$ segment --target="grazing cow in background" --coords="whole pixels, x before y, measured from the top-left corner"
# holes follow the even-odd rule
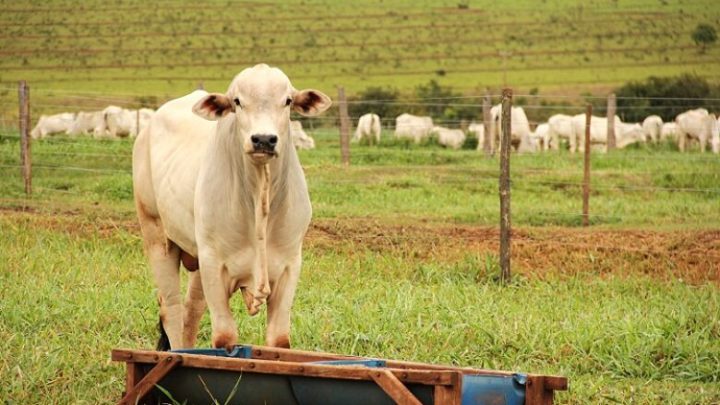
[[[296,149],[303,150],[309,150],[315,148],[315,142],[313,138],[308,135],[303,129],[301,121],[290,121],[290,125],[289,129],[291,136],[292,142]]]
[[[514,106],[511,109],[511,145],[515,147],[518,152],[530,152],[534,151],[530,137],[531,133],[529,122],[523,108]],[[500,142],[502,135],[501,121],[502,119],[502,103],[492,107],[490,112],[491,114],[490,139],[494,150],[495,141]]]
[[[545,150],[551,149],[558,150],[560,146],[560,137],[568,140],[570,151],[574,153],[577,148],[577,139],[574,132],[572,120],[573,117],[565,114],[558,114],[551,116],[548,120],[548,138],[549,140],[545,147]]]
[[[266,345],[289,348],[290,314],[302,260],[302,242],[311,218],[311,207],[305,177],[289,133],[290,114],[293,110],[305,116],[315,116],[331,106],[331,99],[317,90],[296,90],[282,71],[262,64],[241,71],[232,81],[226,93],[208,93],[200,90],[166,103],[154,115],[148,128],[136,138],[133,153],[133,182],[136,207],[146,250],[158,290],[161,324],[170,342],[161,340],[159,347],[175,349],[194,346],[201,317],[207,304],[210,311],[213,347],[230,348],[237,342],[237,329],[228,301],[240,289],[249,314],[254,315],[267,302]],[[190,272],[186,302],[182,303],[178,270],[181,261]]]
[[[356,130],[354,135],[353,140],[358,142],[367,139],[370,144],[379,144],[381,135],[381,122],[380,117],[376,114],[368,113],[363,115],[359,118]]]
[[[538,125],[531,135],[531,141],[535,146],[537,150],[547,150],[550,141],[549,134],[549,123],[543,123]]]
[[[484,124],[482,123],[471,122],[468,127],[468,133],[474,133],[478,141],[477,150],[484,150],[484,143],[485,135]]]
[[[415,143],[419,143],[423,140],[429,137],[433,127],[433,122],[431,117],[421,116],[416,116],[404,113],[396,118],[395,137],[399,139],[412,139]]]
[[[135,112],[116,106],[109,106],[103,110],[107,134],[112,138],[132,136],[133,138],[136,134],[136,116]]]
[[[677,143],[677,128],[675,122],[667,122],[669,123],[664,123],[661,129],[660,136],[660,141],[665,141],[669,140],[673,142],[673,143]]]
[[[67,133],[72,136],[85,135],[93,135],[98,136],[102,135],[105,130],[105,125],[102,111],[96,111],[94,112],[79,112],[76,117],[71,127]]]
[[[677,133],[679,151],[686,151],[686,142],[695,140],[699,141],[701,152],[705,152],[708,141],[713,145],[713,153],[720,153],[720,132],[717,117],[713,114],[709,114],[707,110],[703,109],[695,109],[680,114],[675,118]]]
[[[465,134],[462,130],[458,129],[450,129],[438,126],[435,126],[432,131],[432,133],[436,134],[438,138],[438,143],[443,146],[453,149],[460,149],[464,143],[466,138]]]
[[[653,143],[657,143],[660,139],[660,134],[662,129],[663,123],[662,118],[656,115],[650,115],[644,119],[642,123],[642,127],[646,135],[646,139],[653,142]]]
[[[66,133],[70,130],[75,119],[75,114],[71,113],[59,113],[61,114],[49,115],[42,115],[35,126],[30,133],[31,137],[34,139],[45,138],[46,136],[61,133]]]
[[[616,115],[614,121],[616,141],[616,146],[620,149],[624,148],[631,144],[645,141],[645,134],[640,124],[631,124],[623,123]],[[606,117],[601,117],[591,116],[590,139],[591,144],[603,145],[602,151],[607,152],[607,141],[608,121]],[[581,152],[584,151],[585,143],[586,114],[578,114],[572,118],[573,128],[577,142],[578,148]]]

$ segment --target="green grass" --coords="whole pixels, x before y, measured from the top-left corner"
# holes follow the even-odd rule
[[[61,111],[89,110],[113,103],[136,105],[144,98],[152,103],[185,94],[203,81],[208,89],[222,92],[239,69],[263,61],[283,68],[297,88],[314,87],[334,95],[335,85],[343,85],[351,96],[370,86],[393,86],[406,95],[432,78],[465,94],[481,94],[486,87],[497,89],[508,84],[521,94],[537,87],[541,94],[579,94],[590,91],[600,95],[629,80],[642,80],[651,75],[662,76],[696,73],[717,83],[716,69],[720,47],[711,45],[703,54],[691,40],[691,32],[698,23],[718,24],[720,17],[712,1],[646,0],[580,2],[567,0],[493,2],[470,0],[468,10],[458,9],[458,1],[424,1],[409,3],[400,0],[336,1],[294,1],[263,5],[209,1],[200,7],[186,0],[153,6],[134,0],[107,3],[97,0],[85,1],[81,7],[66,0],[17,4],[0,1],[0,49],[0,110],[14,123],[17,80],[27,80],[31,87],[33,116]],[[73,13],[61,12],[72,6]]]
[[[489,251],[454,251],[458,239],[443,240],[442,229],[460,224],[494,227],[498,222],[497,162],[471,150],[449,151],[431,142],[421,147],[386,140],[378,147],[353,145],[351,167],[341,166],[335,131],[314,131],[318,149],[300,153],[309,184],[316,223],[341,232],[330,243],[311,235],[304,251],[304,265],[293,315],[293,346],[303,349],[569,376],[570,390],[557,396],[558,403],[719,403],[720,325],[720,292],[715,282],[692,282],[662,275],[674,268],[672,255],[664,266],[643,274],[642,257],[618,254],[619,271],[606,272],[602,250],[571,261],[572,252],[549,251],[569,258],[540,277],[518,271],[511,286],[497,285],[497,258]],[[153,348],[156,338],[157,306],[133,213],[129,167],[130,141],[53,138],[33,143],[34,195],[25,200],[17,167],[2,168],[0,210],[0,353],[0,397],[11,403],[111,403],[118,399],[124,384],[124,367],[108,360],[111,348]],[[720,158],[695,152],[683,154],[662,147],[634,149],[593,157],[592,231],[681,231],[689,233],[719,229],[718,181]],[[513,157],[513,224],[532,235],[563,226],[569,232],[579,225],[581,158],[564,153]],[[239,324],[240,342],[262,344],[265,314],[250,319],[238,298],[231,302]],[[0,135],[0,165],[18,164],[18,142],[15,134]],[[401,227],[421,224],[439,232],[425,240],[409,240]],[[372,241],[353,236],[351,231],[372,223],[377,234]],[[200,346],[210,345],[208,316],[201,326]]]

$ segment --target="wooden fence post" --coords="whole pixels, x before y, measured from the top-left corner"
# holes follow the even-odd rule
[[[616,136],[615,125],[616,103],[616,96],[613,92],[608,96],[607,105],[607,149],[608,151],[612,150],[616,148]]]
[[[138,107],[136,111],[136,134],[134,135],[138,136],[140,132],[140,107]]]
[[[590,137],[592,113],[592,105],[588,103],[586,111],[586,121],[584,139],[584,166],[583,189],[583,206],[582,223],[584,227],[589,226],[589,198],[590,176],[590,160],[591,146]]]
[[[342,163],[347,166],[350,164],[350,151],[349,140],[350,126],[346,99],[344,89],[341,85],[338,88],[338,100],[340,119],[340,135],[341,157]]]
[[[512,89],[506,87],[502,92],[502,119],[501,123],[502,127],[500,142],[500,178],[499,182],[501,215],[500,222],[500,256],[501,278],[502,283],[506,283],[510,281],[511,276],[510,265],[511,221],[510,204],[510,175],[511,123]]]
[[[490,113],[491,105],[491,98],[488,90],[486,89],[482,104],[483,112],[483,120],[484,134],[483,149],[486,157],[490,158],[493,154],[493,142],[491,130],[491,117]]]
[[[29,88],[25,80],[19,82],[18,92],[19,100],[19,126],[21,141],[21,158],[22,172],[24,180],[25,193],[30,196],[32,192],[31,152],[30,122],[29,99]]]

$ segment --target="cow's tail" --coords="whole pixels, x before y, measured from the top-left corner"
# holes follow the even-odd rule
[[[160,335],[156,348],[157,351],[168,351],[171,349],[170,342],[163,325],[162,318],[161,317],[158,324],[158,328]]]

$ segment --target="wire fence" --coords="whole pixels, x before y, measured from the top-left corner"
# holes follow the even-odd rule
[[[682,153],[649,147],[642,151],[593,154],[591,190],[604,201],[613,201],[612,206],[595,208],[590,214],[583,214],[579,208],[583,172],[580,158],[563,151],[552,151],[513,157],[521,164],[511,169],[512,185],[516,198],[544,196],[549,199],[565,199],[574,194],[578,203],[535,207],[521,204],[523,211],[513,213],[522,225],[579,226],[584,215],[594,224],[653,224],[652,219],[638,220],[638,208],[626,204],[637,204],[637,199],[670,198],[674,195],[687,196],[688,201],[706,198],[720,199],[720,157],[714,154]],[[126,214],[132,211],[131,190],[131,141],[93,141],[83,137],[56,136],[34,141],[32,169],[36,184],[33,196],[23,196],[17,120],[0,115],[0,174],[8,191],[0,200],[0,210],[49,210],[53,212],[107,210],[107,205],[88,201],[104,201],[103,193],[107,192],[115,203],[119,201]],[[332,189],[343,195],[343,188],[360,188],[370,200],[375,190],[398,188],[429,190],[444,193],[451,189],[462,190],[470,195],[496,190],[499,171],[494,163],[475,150],[450,151],[435,145],[396,144],[392,142],[395,117],[381,117],[384,133],[380,145],[351,144],[352,171],[346,176],[313,176],[339,161],[337,125],[339,117],[321,117],[313,120],[319,129],[311,131],[306,120],[305,130],[317,138],[318,150],[301,152],[301,158],[309,160],[305,167],[310,190]],[[482,118],[483,101],[488,95],[416,98],[401,101],[395,100],[349,101],[351,105],[403,108],[448,106],[474,108]],[[627,246],[604,243],[586,243],[573,241],[541,240],[519,236],[512,239],[513,246],[551,244],[591,252],[622,252],[633,255],[674,255],[651,246]],[[561,95],[540,96],[528,94],[515,96],[526,98],[526,110],[560,110],[569,115],[579,114],[584,108],[568,101],[579,98]],[[72,100],[81,100],[99,104],[112,103],[132,107],[131,103],[122,104],[123,98],[96,93],[41,89],[48,93],[57,92]],[[80,112],[85,106],[80,103],[43,103],[32,106],[37,109],[63,107],[70,112]],[[457,128],[468,125],[469,119],[436,119],[433,124]],[[696,217],[686,222],[674,222],[681,229],[695,230],[704,220]],[[391,240],[424,244],[423,237],[392,235]],[[661,99],[666,101],[712,103],[720,99]],[[388,210],[402,215],[403,206],[388,206]],[[708,253],[701,259],[720,262],[720,258]],[[437,243],[437,236],[429,235],[426,243]],[[355,125],[361,114],[347,116]],[[366,235],[353,237],[377,239],[383,236]],[[545,121],[527,120],[532,127]],[[720,215],[720,205],[714,214]],[[538,101],[552,104],[537,105]]]

